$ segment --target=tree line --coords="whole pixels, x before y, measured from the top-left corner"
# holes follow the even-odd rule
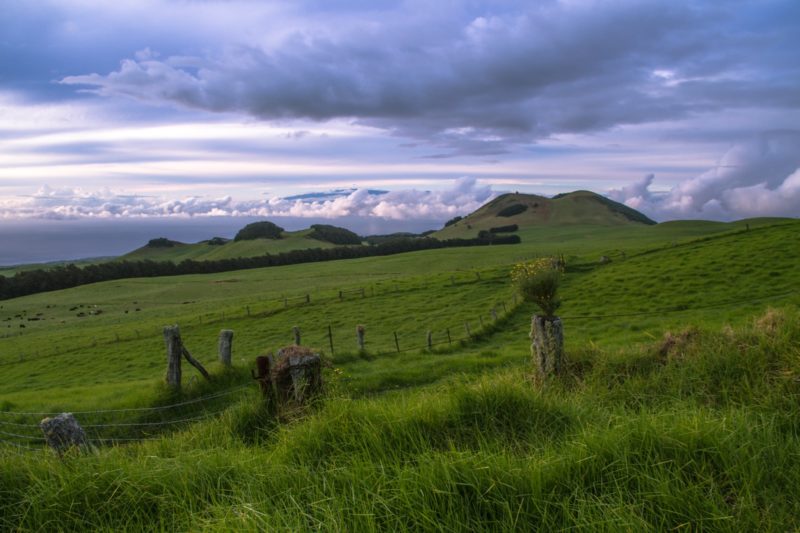
[[[59,290],[92,283],[128,278],[169,276],[211,273],[305,263],[390,255],[407,252],[443,248],[506,244],[516,244],[522,241],[517,235],[503,236],[493,235],[489,238],[455,239],[440,240],[431,238],[417,238],[397,239],[371,246],[345,246],[333,248],[316,248],[290,251],[277,254],[266,254],[261,256],[202,261],[188,259],[177,263],[166,261],[138,260],[111,261],[78,267],[73,264],[44,269],[17,272],[13,277],[0,276],[0,300],[8,299],[42,292]]]

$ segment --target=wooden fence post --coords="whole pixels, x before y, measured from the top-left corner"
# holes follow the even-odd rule
[[[448,342],[450,346],[452,343],[452,341],[449,328],[447,328],[446,333],[447,331]]]
[[[491,311],[492,318],[495,323],[498,319],[496,308],[492,308]]]
[[[468,321],[465,321],[464,326],[465,326],[465,330],[468,336],[469,337],[471,338],[472,336],[469,323]]]
[[[163,330],[167,353],[167,370],[166,379],[167,385],[179,388],[181,383],[181,370],[182,344],[178,325],[173,326],[165,326]]]
[[[219,360],[224,366],[229,367],[231,366],[231,361],[232,357],[231,352],[232,350],[233,330],[225,329],[220,331],[218,342],[218,352]]]
[[[479,315],[479,317],[480,327],[482,328],[484,327],[484,323],[483,320],[482,315]]]
[[[400,350],[397,333],[395,331],[394,333],[394,338],[397,352],[398,352],[399,354]]]
[[[502,302],[503,312],[505,314],[507,314],[507,310],[505,302]]]
[[[294,343],[297,347],[301,345],[301,332],[299,327],[295,325],[292,329],[294,338]]]
[[[362,325],[356,325],[357,342],[359,350],[363,352],[365,349],[365,327]]]
[[[426,335],[427,349],[430,350],[432,349],[432,331],[430,330],[428,330]]]
[[[328,329],[328,335],[331,353],[331,356],[335,355],[334,354],[334,346],[331,326],[329,324]]]

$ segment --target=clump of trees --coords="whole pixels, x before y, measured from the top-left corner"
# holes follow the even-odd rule
[[[362,241],[361,237],[349,230],[331,225],[319,224],[315,224],[311,226],[312,231],[307,235],[311,238],[321,241],[339,245],[360,245]]]
[[[159,237],[161,238],[156,238],[149,240],[146,246],[152,248],[162,248],[173,247],[177,244],[180,244],[175,241],[170,240],[164,237]]]
[[[247,225],[238,232],[234,238],[234,241],[252,240],[262,238],[277,240],[282,238],[283,228],[269,221],[261,221],[253,223]]]
[[[226,244],[229,240],[221,237],[214,237],[205,242],[208,245],[213,246],[217,246]]]
[[[502,209],[498,212],[497,216],[504,217],[510,217],[525,212],[528,208],[528,206],[523,204],[513,204]]]
[[[447,227],[452,225],[463,219],[463,217],[461,216],[456,216],[445,222],[444,227]]]

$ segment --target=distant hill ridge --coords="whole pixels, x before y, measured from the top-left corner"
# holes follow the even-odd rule
[[[557,195],[551,198],[534,194],[510,193],[500,195],[470,214],[450,220],[442,230],[431,233],[431,237],[440,239],[473,238],[507,232],[511,233],[533,226],[596,225],[600,226],[641,225],[653,225],[657,223],[634,209],[590,191],[581,190]],[[408,234],[362,237],[347,229],[331,225],[315,224],[305,230],[289,231],[269,221],[265,220],[245,225],[231,241],[218,238],[194,244],[185,244],[163,238],[153,239],[145,246],[122,257],[131,260],[143,259],[180,261],[185,259],[208,260],[259,256],[267,253],[278,253],[311,248],[326,248],[345,245],[375,244],[398,237],[414,238],[422,235]]]

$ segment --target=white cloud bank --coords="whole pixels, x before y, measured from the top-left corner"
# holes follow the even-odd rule
[[[735,145],[724,154],[716,166],[694,178],[686,180],[665,193],[654,192],[649,189],[655,179],[652,174],[629,186],[609,191],[608,196],[659,220],[696,218],[726,220],[760,216],[777,216],[800,217],[800,131],[772,131],[763,133],[748,141]]]
[[[45,186],[29,197],[0,201],[0,218],[42,218],[47,219],[151,217],[232,216],[335,218],[350,216],[377,217],[394,220],[415,219],[445,219],[458,214],[467,214],[497,195],[490,186],[480,185],[476,179],[466,177],[456,180],[451,188],[439,191],[401,190],[378,194],[365,189],[360,189],[338,197],[311,200],[274,197],[262,200],[236,201],[230,196],[217,199],[190,197],[178,200],[146,196],[120,194],[109,190],[95,191],[67,188],[56,189]]]

